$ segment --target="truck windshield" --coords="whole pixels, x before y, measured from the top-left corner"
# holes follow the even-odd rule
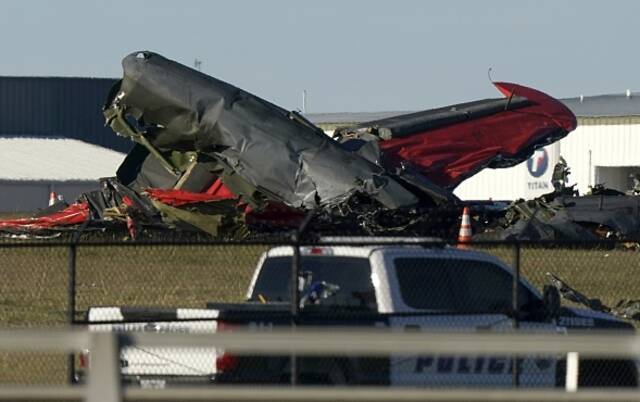
[[[396,272],[402,297],[406,305],[412,308],[437,311],[502,312],[509,311],[512,306],[512,275],[500,267],[490,262],[449,258],[395,258],[395,264]],[[520,284],[519,289],[519,305],[524,308],[535,300],[535,296],[527,288]]]
[[[301,256],[301,271],[311,274],[312,282],[324,281],[339,286],[337,293],[322,301],[321,305],[327,305],[362,308],[368,310],[377,310],[374,288],[371,279],[371,270],[368,258],[329,256]],[[290,299],[291,257],[269,257],[265,261],[261,269],[251,296],[250,301],[256,301],[262,300],[288,302]]]

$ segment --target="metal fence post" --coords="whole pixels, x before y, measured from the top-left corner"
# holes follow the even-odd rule
[[[300,273],[300,240],[298,231],[294,231],[291,237],[292,248],[293,246],[291,273],[291,293],[290,297],[291,303],[290,311],[291,317],[291,330],[295,331],[298,323],[299,307],[299,288],[298,290]],[[293,351],[290,356],[290,380],[291,386],[296,386],[298,376],[297,359],[296,354]]]
[[[299,281],[301,269],[300,242],[302,237],[305,233],[315,215],[315,210],[311,210],[307,214],[297,229],[292,233],[291,240],[291,246],[293,247],[291,273],[291,292],[290,296],[291,304],[290,312],[291,318],[291,330],[295,332],[299,322],[299,316],[300,310],[299,303],[300,299],[299,292]],[[298,379],[298,360],[296,353],[292,352],[290,356],[290,380],[291,386],[296,386]]]
[[[119,361],[120,351],[120,344],[117,333],[100,333],[96,332],[91,334],[91,355],[92,362],[88,377],[88,381],[86,402],[121,402],[122,396]]]
[[[512,293],[512,307],[513,327],[515,331],[519,331],[520,321],[519,289],[520,277],[520,250],[521,244],[517,242],[514,243],[513,258],[513,270]],[[514,356],[512,363],[513,370],[512,371],[513,378],[512,379],[514,388],[518,388],[520,381],[520,369],[518,360],[518,356]]]
[[[69,325],[71,326],[75,323],[76,301],[76,261],[77,247],[75,243],[71,243],[69,246],[68,255],[68,308],[67,315]],[[68,380],[71,385],[75,382],[75,356],[72,352],[68,357]]]
[[[566,362],[565,390],[568,392],[577,392],[578,387],[579,367],[579,357],[578,353],[574,352],[567,353]]]

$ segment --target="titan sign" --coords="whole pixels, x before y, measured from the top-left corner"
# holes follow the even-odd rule
[[[527,173],[526,180],[526,198],[534,198],[550,190],[550,175],[551,171],[550,166],[552,163],[549,153],[546,149],[542,148],[535,151],[531,157],[526,162]]]
[[[547,151],[543,147],[542,149],[536,150],[532,156],[532,157],[527,160],[527,168],[531,176],[538,178],[545,174],[548,168],[549,163],[549,159]]]

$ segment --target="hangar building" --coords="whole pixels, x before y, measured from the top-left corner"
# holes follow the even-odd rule
[[[58,77],[0,77],[0,195],[0,212],[32,211],[47,206],[50,190],[62,194],[66,200],[73,200],[80,194],[98,188],[98,178],[113,175],[132,144],[129,140],[114,135],[110,128],[105,127],[101,109],[105,99],[115,79]]]
[[[575,184],[581,195],[587,193],[590,187],[597,184],[625,192],[633,189],[633,180],[629,175],[640,172],[640,93],[625,92],[627,93],[593,96],[583,96],[561,100],[577,116],[578,128],[562,140],[536,151],[530,159],[514,167],[505,169],[486,169],[460,184],[455,192],[460,198],[468,200],[512,200],[520,198],[530,199],[552,191],[551,178],[553,168],[561,155],[565,159],[571,170],[569,184]],[[380,112],[378,113],[329,113],[308,115],[309,119],[330,134],[336,127],[389,117],[409,112]]]
[[[46,206],[49,191],[53,189],[62,192],[67,200],[71,200],[81,193],[96,188],[100,177],[113,175],[132,143],[127,139],[116,136],[104,123],[101,108],[115,79],[100,78],[46,77],[0,77],[0,192],[0,211],[27,211]],[[536,152],[531,159],[513,168],[493,170],[487,169],[461,184],[456,190],[456,194],[463,199],[510,199],[536,197],[551,190],[550,180],[553,167],[561,154],[571,168],[570,183],[577,183],[577,189],[582,193],[588,192],[589,186],[599,183],[625,192],[634,185],[629,175],[640,171],[640,94],[628,93],[573,98],[561,100],[578,116],[578,128],[564,139]],[[306,116],[330,134],[335,127],[379,119],[408,112],[379,112],[375,113],[318,113]],[[50,142],[66,138],[65,142]]]
[[[0,208],[1,212],[33,211],[47,206],[50,192],[61,195],[68,201],[73,201],[79,194],[98,189],[98,178],[114,176],[116,167],[124,160],[125,154],[78,140],[66,138],[46,138],[0,137]]]

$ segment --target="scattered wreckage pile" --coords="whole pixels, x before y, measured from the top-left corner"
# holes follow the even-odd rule
[[[637,248],[640,237],[640,197],[636,194],[627,194],[599,185],[594,186],[588,194],[581,196],[572,187],[566,187],[570,171],[562,156],[554,171],[552,182],[555,191],[532,200],[517,200],[492,217],[485,217],[481,232],[474,236],[474,240],[547,240],[595,241],[601,239],[631,240],[626,246]]]
[[[111,89],[104,107],[106,122],[116,133],[130,138],[135,144],[113,178],[102,179],[99,191],[85,193],[73,205],[58,204],[29,218],[0,221],[0,231],[8,236],[31,237],[95,231],[140,238],[196,234],[221,239],[240,239],[289,232],[311,213],[310,233],[429,235],[454,239],[457,230],[462,202],[451,192],[458,184],[483,169],[511,167],[527,159],[534,150],[558,140],[576,128],[576,118],[562,103],[536,90],[511,83],[493,83],[504,96],[394,117],[338,129],[332,139],[297,112],[290,112],[238,88],[150,52],[138,52],[123,58],[124,77]],[[524,215],[526,202],[512,208]],[[556,207],[534,200],[546,209]],[[511,234],[506,228],[503,238]]]
[[[586,307],[595,311],[599,311],[617,316],[626,319],[640,321],[640,300],[635,300],[623,299],[619,301],[612,307],[603,304],[601,300],[596,298],[590,298],[569,285],[564,281],[551,273],[547,273],[548,283],[557,289],[562,298],[569,301]]]

